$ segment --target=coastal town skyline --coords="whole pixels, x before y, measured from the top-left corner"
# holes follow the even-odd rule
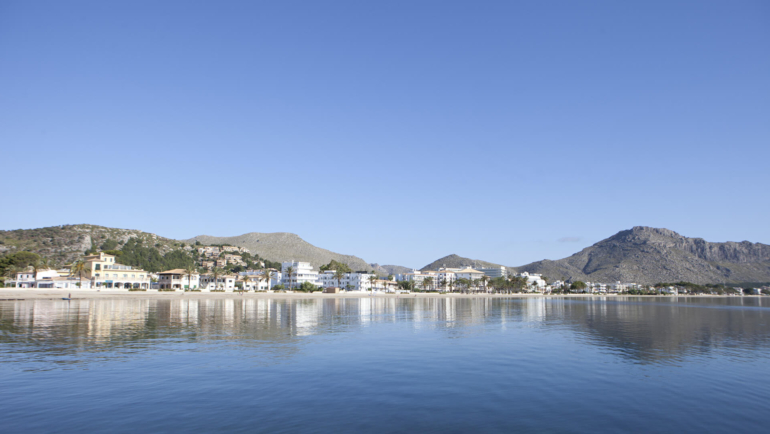
[[[0,71],[6,89],[0,104],[0,136],[5,160],[5,177],[22,182],[2,195],[13,210],[0,216],[0,227],[5,230],[82,223],[138,229],[181,240],[200,234],[227,236],[253,232],[294,232],[316,246],[355,254],[373,262],[419,265],[451,253],[509,264],[561,258],[621,230],[640,225],[665,228],[713,241],[770,241],[764,161],[770,157],[767,123],[770,63],[767,58],[767,2],[602,4],[488,2],[483,8],[455,2],[390,5],[335,2],[298,8],[278,3],[231,2],[226,5],[169,1],[159,5],[40,2],[4,2],[0,14],[0,52],[10,67]],[[63,185],[70,189],[86,188],[84,200],[51,192]]]

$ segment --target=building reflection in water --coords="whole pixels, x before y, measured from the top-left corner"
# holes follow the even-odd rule
[[[582,342],[597,346],[638,362],[654,362],[725,346],[767,346],[770,329],[770,300],[752,297],[691,299],[673,298],[640,299],[615,297],[570,299],[566,298],[420,298],[369,298],[298,299],[230,298],[164,300],[84,300],[62,301],[40,300],[0,302],[0,344],[24,344],[29,349],[71,354],[81,351],[105,351],[124,348],[140,349],[159,341],[196,342],[203,340],[239,340],[241,344],[271,344],[301,341],[306,336],[350,332],[387,323],[417,329],[433,329],[453,338],[480,333],[496,333],[517,327],[551,330],[567,330]]]

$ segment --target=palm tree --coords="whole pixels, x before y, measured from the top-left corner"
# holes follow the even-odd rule
[[[446,290],[447,284],[448,283],[446,278],[442,278],[439,283],[440,286]]]
[[[265,281],[267,285],[268,292],[271,288],[271,278],[272,278],[274,274],[273,273],[270,269],[265,268],[262,275],[261,279]]]
[[[188,288],[192,290],[191,282],[191,278],[194,273],[195,275],[195,268],[191,265],[190,265],[186,267],[185,272],[186,275],[188,279]]]
[[[292,282],[292,277],[294,273],[294,269],[292,266],[288,266],[290,267],[287,267],[286,271],[289,277],[289,289],[291,289],[293,287]]]
[[[429,290],[433,283],[433,277],[432,277],[429,276],[424,278],[422,283],[423,289],[424,289],[428,288]]]
[[[488,283],[490,279],[489,276],[485,275],[484,274],[481,278],[481,280],[485,290],[486,293],[488,289],[487,287],[487,283]]]
[[[247,283],[249,282],[250,278],[249,276],[245,275],[241,277],[241,279],[243,283],[243,290],[247,290]]]
[[[218,289],[219,285],[219,276],[221,276],[224,272],[224,270],[220,268],[216,267],[214,267],[211,272],[214,278],[215,288],[216,289]]]
[[[50,269],[49,262],[50,261],[46,258],[42,258],[37,261],[33,263],[32,264],[35,279],[36,277],[37,279],[37,274],[39,270],[46,270]]]
[[[18,271],[16,267],[12,265],[9,265],[5,270],[3,274],[3,277],[11,280],[15,280],[17,275]],[[4,282],[3,281],[5,287],[5,280]]]
[[[374,274],[373,274],[369,276],[368,279],[370,283],[372,294],[374,293],[375,285],[374,285],[375,283],[378,279],[376,275]]]
[[[334,274],[334,278],[338,281],[338,287],[341,288],[341,280],[345,277],[345,273],[341,270],[335,270]]]
[[[78,275],[80,279],[79,286],[82,290],[82,280],[83,274],[87,274],[88,270],[89,270],[86,265],[84,261],[79,260],[71,267],[70,271],[70,275]]]

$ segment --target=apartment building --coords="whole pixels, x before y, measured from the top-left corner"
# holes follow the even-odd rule
[[[282,262],[282,271],[281,269],[282,278],[281,283],[288,289],[301,286],[305,281],[317,286],[321,284],[319,280],[319,273],[313,269],[312,265],[308,262],[289,261],[285,262]],[[287,272],[289,268],[293,269],[291,273]]]

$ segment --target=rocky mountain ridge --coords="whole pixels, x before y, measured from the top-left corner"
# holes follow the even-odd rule
[[[518,272],[540,273],[551,279],[565,279],[611,283],[618,281],[626,283],[653,284],[660,282],[687,281],[700,284],[719,283],[770,282],[770,245],[745,241],[739,242],[709,242],[699,238],[688,238],[668,229],[639,226],[620,232],[561,260],[543,260],[520,266],[506,267]],[[471,259],[450,255],[426,266],[422,270],[435,269],[445,263],[450,267],[456,267],[477,262]],[[490,264],[485,261],[476,261],[481,264]]]

